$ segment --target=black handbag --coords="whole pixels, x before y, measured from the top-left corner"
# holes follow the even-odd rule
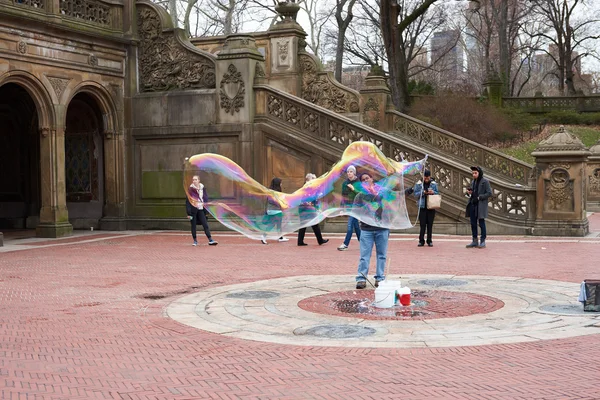
[[[470,218],[472,206],[473,206],[471,202],[469,201],[466,207],[465,212],[465,217]]]

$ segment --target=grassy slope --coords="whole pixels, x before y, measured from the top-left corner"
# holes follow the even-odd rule
[[[525,142],[512,147],[497,149],[504,153],[531,164],[535,163],[534,157],[531,156],[531,152],[533,152],[541,140],[532,140],[534,141]],[[600,127],[578,126],[572,125],[574,126],[565,126],[566,130],[571,133],[580,138],[584,145],[588,147],[592,146],[600,140]],[[557,127],[553,127],[550,132],[556,132]]]

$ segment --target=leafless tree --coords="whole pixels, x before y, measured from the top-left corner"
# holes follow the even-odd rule
[[[325,32],[324,31],[327,25],[330,21],[336,7],[332,5],[330,1],[314,0],[300,0],[298,3],[301,9],[305,12],[308,17],[308,31],[309,41],[307,44],[310,50],[320,59],[322,59],[321,49],[322,45],[322,40]]]
[[[520,0],[478,0],[470,2],[465,14],[467,22],[467,34],[476,44],[475,49],[471,49],[471,56],[479,52],[479,58],[473,57],[469,60],[472,65],[481,69],[481,76],[487,76],[490,72],[490,68],[492,64],[496,67],[503,84],[503,92],[505,96],[513,95],[516,82],[516,74],[512,72],[514,66],[522,73],[524,65],[518,62],[522,60],[521,52],[530,46],[520,36],[522,32],[521,28],[530,14],[531,6],[528,2]]]
[[[547,54],[553,61],[556,67],[554,73],[558,81],[558,87],[562,95],[566,91],[568,95],[575,95],[576,91],[574,79],[575,67],[581,59],[587,56],[596,54],[596,50],[589,45],[596,44],[600,36],[600,16],[591,6],[593,2],[584,0],[530,0],[533,6],[533,10],[540,17],[541,30],[528,33],[532,36],[544,39],[543,43],[550,44],[548,48],[539,49]]]

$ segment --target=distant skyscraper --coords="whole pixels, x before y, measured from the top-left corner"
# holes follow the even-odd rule
[[[460,40],[460,30],[446,30],[448,31],[435,32],[431,40],[431,62],[437,70],[441,71],[448,79],[459,78],[463,71],[464,66],[463,55],[463,49]]]

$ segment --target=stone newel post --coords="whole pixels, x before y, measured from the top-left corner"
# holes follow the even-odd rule
[[[249,123],[253,121],[254,115],[254,100],[253,83],[257,69],[257,64],[264,60],[256,46],[255,39],[250,35],[237,34],[229,36],[226,40],[222,50],[218,55],[216,66],[217,111],[217,123]]]
[[[307,35],[302,28],[296,21],[296,16],[301,7],[294,2],[286,1],[280,1],[275,8],[281,19],[269,29],[270,46],[267,61],[269,64],[269,84],[274,87],[293,95],[300,96],[301,90],[301,84],[299,74],[300,67],[298,54],[299,48],[303,48],[305,44],[305,39]]]
[[[362,123],[371,127],[382,131],[386,131],[386,115],[387,99],[391,92],[388,87],[381,67],[375,66],[371,71],[365,80],[365,86],[360,91],[364,106],[361,114]]]
[[[561,126],[557,132],[547,139],[541,142],[532,154],[536,160],[537,181],[536,222],[532,234],[540,236],[585,236],[589,231],[589,226],[586,214],[586,182],[585,175],[587,158],[590,153],[580,140],[568,132]]]

